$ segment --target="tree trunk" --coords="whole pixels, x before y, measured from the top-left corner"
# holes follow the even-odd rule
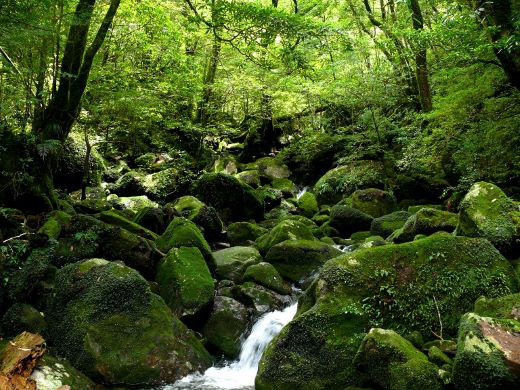
[[[214,37],[211,55],[208,65],[204,81],[203,94],[198,110],[198,122],[205,126],[207,125],[210,118],[210,115],[209,111],[213,94],[213,86],[215,81],[221,49],[221,41],[214,33]]]

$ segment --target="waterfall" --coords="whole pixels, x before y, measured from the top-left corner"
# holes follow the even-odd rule
[[[300,190],[296,196],[297,201],[298,200],[307,192],[308,188],[309,187],[305,187],[301,190]]]
[[[192,374],[178,381],[173,385],[165,387],[163,390],[175,390],[179,389],[194,390],[219,390],[228,389],[237,390],[254,389],[254,383],[260,360],[265,349],[269,343],[282,329],[286,324],[290,322],[296,313],[297,307],[297,302],[281,311],[275,311],[267,313],[261,317],[254,325],[250,334],[242,345],[239,359],[222,367],[211,367],[202,374]]]

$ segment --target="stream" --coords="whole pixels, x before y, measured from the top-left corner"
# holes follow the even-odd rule
[[[176,382],[175,384],[164,387],[163,390],[178,390],[182,389],[189,390],[253,390],[259,363],[265,349],[269,343],[295,315],[297,310],[297,302],[281,311],[275,311],[264,314],[254,325],[248,338],[243,342],[238,360],[228,363],[221,367],[211,367],[202,374],[192,374]]]

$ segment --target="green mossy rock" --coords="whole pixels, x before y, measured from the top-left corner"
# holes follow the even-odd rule
[[[74,208],[79,212],[87,214],[93,214],[112,209],[111,208],[111,204],[105,199],[87,199],[73,202]]]
[[[315,195],[309,192],[305,192],[297,201],[298,207],[303,215],[311,219],[319,210],[317,201]]]
[[[65,359],[58,358],[48,354],[45,354],[38,362],[33,372],[29,378],[36,382],[37,390],[54,390],[62,388],[62,386],[68,386],[72,389],[93,390],[96,388],[96,384],[92,380],[76,369]]]
[[[155,280],[158,284],[160,289],[160,294],[166,303],[172,310],[174,314],[180,318],[191,317],[195,317],[210,306],[213,301],[214,295],[214,284],[213,279],[205,261],[199,249],[194,247],[183,247],[179,248],[172,248],[160,262],[157,269]]]
[[[491,298],[481,297],[475,302],[474,313],[484,317],[502,318],[520,320],[520,293],[512,294],[496,298]]]
[[[456,231],[457,235],[472,237],[481,237],[486,238],[502,252],[507,255],[512,254],[518,254],[520,247],[520,208],[512,200],[507,197],[501,189],[491,183],[479,182],[473,185],[460,204],[458,225]]]
[[[377,235],[386,238],[391,235],[394,231],[399,229],[403,227],[406,222],[411,215],[411,213],[404,211],[397,211],[390,214],[374,219],[371,224],[370,231],[372,235]]]
[[[243,276],[244,282],[250,281],[254,282],[278,293],[286,295],[290,294],[292,291],[291,286],[285,282],[276,269],[271,263],[262,262],[261,263],[252,265],[247,268]]]
[[[38,233],[46,234],[48,238],[56,240],[58,239],[64,226],[68,226],[71,220],[71,216],[65,212],[61,211],[53,211],[47,216],[47,220],[44,224],[39,230]]]
[[[354,208],[342,205],[337,205],[332,207],[330,215],[330,226],[338,230],[338,231],[342,237],[350,237],[353,233],[361,231],[369,231],[373,218],[367,214]]]
[[[466,390],[510,390],[517,389],[520,382],[520,373],[516,368],[520,362],[518,355],[518,347],[520,343],[520,322],[512,320],[499,320],[486,317],[481,317],[473,313],[467,313],[461,318],[458,336],[457,351],[453,367],[453,382],[456,389]]]
[[[211,249],[198,227],[193,222],[181,217],[177,217],[171,222],[163,234],[156,240],[156,244],[159,250],[166,254],[171,248],[178,248],[183,246],[188,247],[197,247],[204,257],[211,272],[214,272],[216,266],[215,261],[212,255]]]
[[[362,244],[360,245],[358,249],[372,248],[373,247],[385,245],[388,243],[381,237],[379,236],[371,236],[367,238],[366,238]]]
[[[393,389],[400,390],[443,389],[437,367],[428,361],[427,357],[413,346],[410,342],[392,330],[373,328],[364,338],[354,359],[354,365],[361,371],[367,374],[371,381],[385,389]]]
[[[309,276],[320,268],[325,262],[334,257],[341,255],[341,251],[326,243],[320,241],[310,240],[286,240],[272,247],[268,252],[266,256],[266,262],[270,262],[284,278],[296,283]]]
[[[338,202],[343,198],[350,195],[355,191],[359,189],[370,188],[384,188],[386,178],[385,177],[383,164],[376,161],[356,161],[346,165],[340,166],[329,171],[318,180],[314,187],[314,191],[320,204],[334,204]]]
[[[352,240],[358,242],[360,241],[363,242],[368,238],[372,236],[371,232],[369,231],[359,231],[354,233],[350,236],[351,241]]]
[[[256,224],[247,222],[236,222],[228,225],[227,229],[227,238],[231,246],[250,245],[254,244],[254,241],[264,234],[268,233],[268,230]]]
[[[213,252],[216,264],[216,275],[219,280],[230,280],[238,284],[242,283],[244,273],[249,266],[260,263],[262,261],[262,257],[256,248],[250,247],[236,246],[228,248]]]
[[[297,315],[269,345],[261,361],[256,382],[258,389],[324,389],[360,386],[365,380],[355,368],[352,361],[367,328],[374,326],[397,330],[405,334],[415,330],[430,335],[432,331],[439,332],[438,306],[440,310],[445,336],[456,334],[460,316],[472,307],[475,299],[482,295],[495,297],[518,291],[518,287],[511,265],[487,240],[457,237],[444,233],[438,233],[424,239],[400,245],[388,245],[360,250],[331,259],[323,267],[318,278],[306,291],[300,301]]]
[[[398,243],[413,241],[416,235],[429,235],[439,231],[452,232],[456,229],[458,219],[456,214],[444,211],[434,209],[422,208],[416,213],[409,217],[403,227],[394,232],[387,240]]]
[[[145,207],[140,209],[138,213],[134,217],[133,221],[139,225],[157,234],[162,234],[166,226],[166,216],[164,212],[161,208],[155,207]]]
[[[248,326],[249,314],[247,308],[241,303],[229,297],[217,296],[214,303],[210,316],[208,320],[201,331],[212,349],[216,350],[218,354],[224,354],[227,358],[232,359],[238,357],[241,347],[241,337],[247,330]]]
[[[219,216],[215,209],[207,206],[196,198],[192,196],[184,196],[179,198],[174,202],[173,207],[181,216],[186,218],[198,225],[208,239],[215,239],[221,236],[223,230],[223,224],[219,217]]]
[[[375,218],[377,218],[394,212],[397,208],[397,203],[395,197],[391,193],[383,191],[379,189],[369,188],[370,189],[358,190],[353,193],[346,204],[363,212]]]
[[[12,306],[11,306],[3,316],[0,329],[3,336],[8,338],[12,338],[25,331],[38,334],[45,336],[47,329],[47,324],[44,317],[40,312],[30,305],[23,303],[16,303]]]
[[[264,211],[264,206],[263,201],[255,192],[253,188],[240,182],[239,180],[232,176],[220,173],[205,174],[195,183],[194,190],[197,197],[206,204],[215,208],[225,221],[243,221],[251,219],[262,219]]]
[[[206,205],[194,196],[187,195],[176,199],[173,203],[173,207],[181,216],[190,220],[195,217],[200,210]]]
[[[280,160],[275,158],[269,157],[265,157],[257,160],[254,164],[257,168],[261,176],[265,177],[271,180],[278,179],[285,179],[289,177],[291,173],[288,167]]]
[[[210,356],[192,332],[175,317],[161,298],[151,292],[147,281],[134,270],[121,264],[99,259],[92,259],[62,267],[58,272],[56,286],[48,313],[50,339],[57,353],[73,362],[74,366],[96,381],[108,384],[138,385],[143,386],[173,382],[191,372],[207,368],[211,362]]]
[[[287,197],[291,197],[295,195],[298,191],[298,189],[296,185],[289,179],[285,178],[280,178],[282,179],[273,179],[271,183],[271,186],[275,189],[282,191],[283,195]]]
[[[259,172],[256,170],[249,170],[247,171],[241,172],[235,175],[235,176],[239,181],[248,185],[252,187],[253,188],[257,188],[261,185],[260,176]]]
[[[156,173],[150,174],[143,177],[141,182],[144,190],[144,195],[147,195],[150,199],[158,201],[166,201],[177,198],[185,189],[184,174],[175,168],[167,168]],[[132,195],[139,194],[141,193],[135,193]]]
[[[250,281],[242,284],[242,285],[233,287],[232,291],[233,297],[248,307],[252,307],[257,316],[274,310],[280,310],[286,306],[290,301],[290,297],[285,295],[281,295],[260,285]]]
[[[279,223],[267,233],[259,237],[256,241],[256,246],[260,252],[260,253],[265,255],[271,248],[277,244],[287,240],[314,240],[314,237],[311,228],[307,225],[299,221],[286,219]]]
[[[158,204],[150,200],[146,195],[136,196],[120,197],[112,194],[107,197],[107,201],[116,209],[121,210],[125,210],[130,209],[137,213],[144,208],[150,207],[153,208],[157,208]]]
[[[428,360],[433,363],[440,367],[442,367],[447,364],[451,365],[452,364],[452,360],[443,352],[436,346],[432,346],[428,351]]]
[[[158,236],[153,232],[128,219],[113,211],[104,211],[96,215],[98,219],[106,223],[113,225],[118,226],[130,232],[151,240],[155,240]]]
[[[442,205],[433,205],[427,204],[429,205],[424,204],[426,205],[417,205],[409,206],[407,210],[408,210],[408,212],[412,214],[416,213],[422,209],[425,208],[440,210],[442,210]]]
[[[144,174],[132,170],[122,175],[111,187],[111,192],[121,197],[129,196],[127,197],[138,195],[144,195],[145,189],[143,183],[144,178]]]
[[[233,156],[227,156],[225,157],[221,157],[217,159],[214,163],[212,168],[212,172],[218,173],[222,173],[230,175],[235,175],[238,171],[238,163]]]

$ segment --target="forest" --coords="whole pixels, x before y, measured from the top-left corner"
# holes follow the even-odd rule
[[[99,390],[103,389],[208,390],[514,390],[520,388],[520,0],[0,0],[0,390]]]

